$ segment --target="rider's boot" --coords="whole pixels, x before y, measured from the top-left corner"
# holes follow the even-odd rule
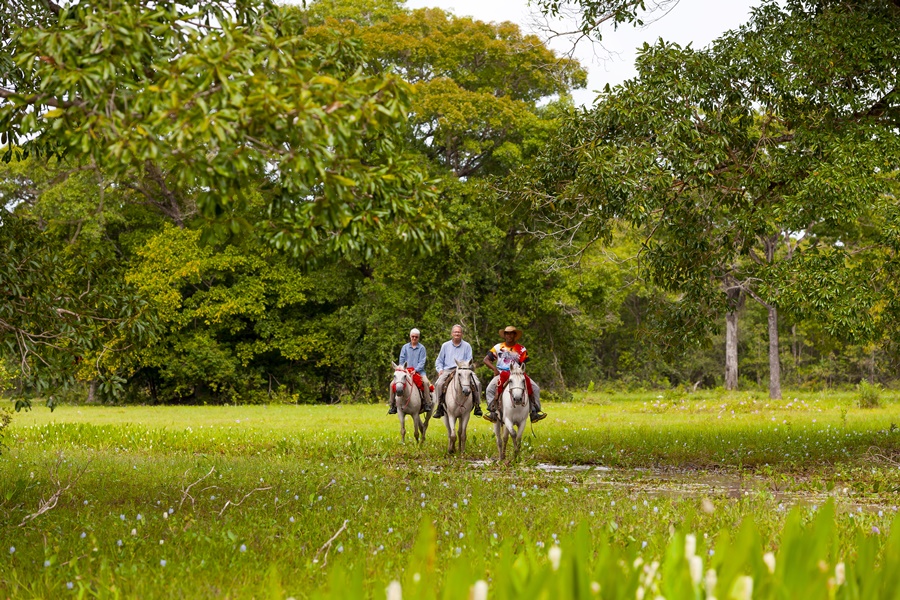
[[[443,401],[440,401],[437,408],[433,414],[433,418],[441,418],[445,416],[445,407]]]
[[[431,400],[430,402],[430,397],[424,397],[423,403],[420,412],[420,414],[432,411],[433,407]]]
[[[474,414],[476,417],[479,416],[483,416],[483,413],[480,405],[480,401],[477,401],[474,405]]]
[[[487,407],[489,412],[485,415],[482,415],[484,419],[490,422],[495,423],[499,421],[497,402],[496,397],[495,400],[489,403]]]
[[[443,394],[438,393],[436,401],[437,408],[431,417],[435,418],[441,418],[445,415],[445,411]]]
[[[389,410],[387,414],[392,415],[397,414],[396,400],[393,396],[392,398]]]
[[[530,416],[530,421],[533,423],[537,422],[546,418],[547,414],[539,410],[535,404],[533,397],[529,396]]]

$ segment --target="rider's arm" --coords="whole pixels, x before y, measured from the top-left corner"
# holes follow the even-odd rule
[[[443,344],[438,356],[435,361],[435,368],[439,377],[445,368],[445,347]]]
[[[424,346],[422,346],[422,351],[419,353],[420,357],[417,361],[417,364],[413,366],[417,372],[424,374],[425,372],[425,367],[427,359],[427,353],[424,349]]]
[[[494,349],[492,348],[483,360],[483,363],[490,368],[493,372],[495,376],[499,374],[499,371],[495,365],[497,358],[494,353]]]

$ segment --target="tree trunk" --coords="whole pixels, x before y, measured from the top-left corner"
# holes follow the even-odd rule
[[[738,353],[737,348],[738,340],[737,317],[737,311],[726,313],[726,333],[725,356],[725,390],[736,390],[738,386]]]
[[[768,305],[768,312],[769,359],[769,395],[770,399],[782,399],[780,377],[779,344],[777,309],[774,305]]]

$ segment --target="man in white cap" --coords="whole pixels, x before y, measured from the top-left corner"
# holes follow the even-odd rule
[[[423,399],[421,412],[427,412],[432,410],[430,391],[430,385],[425,370],[427,356],[425,347],[419,343],[421,332],[416,328],[412,328],[409,333],[410,342],[403,345],[400,354],[398,364],[413,369],[413,381],[419,389]],[[391,398],[391,404],[388,414],[397,414],[396,399],[392,393]]]
[[[483,361],[485,365],[492,369],[494,376],[485,391],[489,413],[483,417],[492,422],[496,422],[498,418],[499,401],[497,399],[499,386],[500,390],[508,379],[512,364],[518,364],[524,369],[528,356],[526,348],[517,343],[523,332],[512,325],[498,331],[504,341],[495,345],[486,356]],[[547,417],[546,413],[541,412],[540,397],[540,389],[536,382],[525,375],[527,392],[531,400],[530,415],[530,420],[535,423]]]

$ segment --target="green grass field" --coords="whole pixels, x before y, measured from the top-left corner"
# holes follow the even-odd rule
[[[41,407],[14,416],[0,461],[0,597],[310,597],[383,598],[390,581],[403,582],[404,597],[467,597],[476,580],[486,581],[489,597],[554,597],[549,588],[579,579],[555,575],[548,551],[559,542],[573,569],[586,572],[586,593],[601,597],[635,597],[637,588],[675,598],[685,577],[684,535],[696,535],[696,554],[719,573],[717,598],[741,592],[740,573],[757,578],[754,598],[782,592],[787,580],[765,570],[762,555],[771,550],[780,562],[792,544],[822,545],[821,551],[794,551],[815,565],[807,579],[833,596],[850,587],[834,582],[834,565],[882,564],[900,492],[900,404],[889,398],[879,409],[856,409],[853,394],[790,394],[776,403],[753,394],[590,395],[572,403],[547,405],[548,419],[533,427],[518,462],[499,465],[491,425],[472,420],[467,455],[447,457],[444,424],[432,422],[425,445],[400,444],[398,422],[380,406],[110,407],[65,405],[52,412]],[[613,579],[604,565],[626,565]],[[710,583],[693,581],[695,592]],[[664,566],[648,574],[654,560]]]

